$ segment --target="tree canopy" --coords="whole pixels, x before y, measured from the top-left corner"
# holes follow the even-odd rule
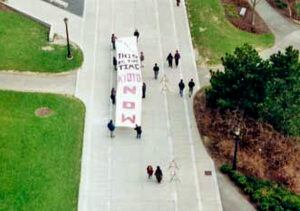
[[[223,110],[228,109],[238,109],[244,112],[244,114],[266,122],[272,124],[274,128],[282,132],[287,135],[291,135],[296,136],[300,135],[300,74],[299,51],[292,48],[291,46],[287,48],[284,53],[280,52],[276,53],[266,60],[261,59],[257,51],[247,44],[236,48],[233,54],[226,54],[222,61],[224,67],[224,71],[211,72],[211,87],[206,90],[207,99],[210,106],[219,108]]]

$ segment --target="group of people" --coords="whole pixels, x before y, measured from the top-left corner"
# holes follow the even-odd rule
[[[185,83],[184,85],[183,79],[181,79],[178,85],[179,87],[179,94],[182,98],[183,96],[183,92],[185,88]],[[193,93],[193,90],[195,86],[195,84],[193,80],[194,79],[191,79],[188,84],[189,90],[189,97],[191,97]]]
[[[161,170],[160,166],[157,166],[156,171],[155,169],[155,173],[153,167],[150,165],[148,165],[146,169],[147,171],[148,177],[150,180],[153,174],[153,172],[155,176],[158,183],[161,183],[163,176],[162,170]]]

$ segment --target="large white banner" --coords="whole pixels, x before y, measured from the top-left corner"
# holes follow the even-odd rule
[[[137,46],[137,42],[136,37],[125,37],[123,38],[117,38],[116,43],[117,74],[117,82],[116,105],[116,126],[129,127],[135,127],[136,124],[141,126],[142,96],[142,77],[140,67],[140,63],[138,51]]]

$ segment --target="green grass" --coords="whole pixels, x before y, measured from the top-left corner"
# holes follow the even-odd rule
[[[199,53],[208,64],[216,64],[220,63],[220,58],[226,54],[224,53],[232,53],[235,48],[245,43],[248,43],[260,49],[270,47],[274,44],[274,36],[270,34],[257,35],[242,31],[234,27],[231,23],[226,20],[223,7],[221,5],[220,0],[188,0],[188,5],[187,6],[190,18],[191,33],[192,33],[194,45],[198,48]]]
[[[74,47],[72,52],[74,57],[71,61],[66,59],[67,51],[65,46],[49,44],[48,39],[48,28],[24,16],[14,12],[8,12],[0,11],[0,70],[14,70],[21,71],[44,72],[51,72],[56,73],[71,70],[80,67],[83,60],[83,56],[81,50]],[[51,45],[55,50],[50,51],[42,50],[42,47]]]
[[[80,101],[73,98],[60,95],[48,94],[24,93],[8,91],[0,91],[0,167],[0,210],[22,210],[34,211],[61,210],[65,211],[72,210],[77,210],[77,204],[80,175],[80,169],[83,133],[84,106]],[[50,108],[54,111],[52,115],[47,117],[37,117],[34,112],[37,108],[46,106]]]

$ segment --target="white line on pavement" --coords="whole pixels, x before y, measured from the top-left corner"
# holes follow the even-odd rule
[[[154,0],[155,8],[155,15],[157,30],[157,34],[159,49],[159,55],[160,61],[162,68],[161,67],[163,75],[165,74],[163,64],[164,61],[163,56],[162,54],[163,50],[161,42],[161,35],[158,10],[157,0]],[[168,102],[166,93],[165,91],[163,92],[164,98],[165,109],[166,115],[167,124],[168,134],[168,141],[170,152],[171,157],[170,160],[174,159],[173,142],[171,134],[170,116],[169,115]],[[173,186],[173,199],[174,203],[175,211],[178,211],[178,207],[177,192],[176,188]]]
[[[201,211],[202,210],[202,206],[201,197],[199,186],[199,182],[197,170],[195,153],[194,142],[192,138],[191,127],[191,123],[188,110],[187,101],[185,97],[183,97],[185,113],[187,125],[188,134],[192,160],[194,172],[194,177],[196,189],[196,191],[198,202],[198,207],[199,211]],[[171,13],[172,17],[172,23],[175,36],[175,38],[176,46],[179,47],[178,36],[176,27],[175,20],[173,5],[172,0],[169,0],[170,4]],[[181,63],[179,63],[179,65],[180,77],[183,78],[182,70],[181,67]]]

